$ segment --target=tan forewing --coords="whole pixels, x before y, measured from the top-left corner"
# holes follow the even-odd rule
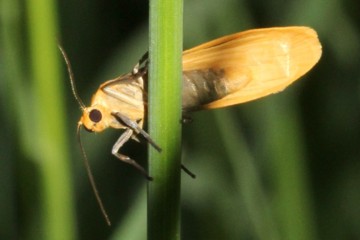
[[[211,69],[224,70],[229,87],[230,92],[227,96],[203,106],[206,109],[223,107],[253,100],[282,90],[310,70],[319,60],[322,52],[320,43],[316,33],[313,29],[306,27],[281,27],[277,28],[270,28],[250,30],[227,36],[211,41],[183,52],[183,71]]]

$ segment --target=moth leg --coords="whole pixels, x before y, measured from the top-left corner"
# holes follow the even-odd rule
[[[118,158],[120,160],[133,166],[141,172],[148,180],[152,180],[152,177],[150,177],[145,169],[141,166],[134,160],[127,156],[119,153],[120,148],[130,139],[133,134],[133,130],[131,129],[126,129],[126,131],[121,135],[113,146],[112,150],[112,154]]]
[[[134,131],[135,133],[140,134],[158,151],[161,152],[161,148],[151,139],[150,135],[141,128],[137,123],[137,122],[130,119],[124,115],[118,112],[112,113],[113,117],[114,116],[128,127]]]
[[[112,154],[116,156],[121,160],[126,162],[134,166],[144,173],[145,177],[146,175],[149,180],[153,179],[149,176],[148,176],[146,171],[139,165],[133,160],[126,156],[119,154],[118,151],[125,142],[129,140],[135,130],[135,133],[140,134],[158,151],[160,152],[161,148],[152,140],[148,133],[147,133],[141,128],[138,125],[135,121],[133,121],[124,115],[118,112],[115,113],[111,113],[113,115],[123,122],[130,129],[128,129],[123,133],[115,144],[113,148]],[[181,165],[181,169],[191,177],[196,179],[196,175],[193,173],[187,168],[182,164]],[[124,159],[121,158],[122,155]]]
[[[138,63],[133,67],[132,72],[133,75],[136,75],[139,71],[140,66],[143,64],[144,64],[144,67],[141,69],[140,70],[145,70],[147,68],[148,60],[148,50],[140,59]]]
[[[182,117],[180,122],[183,124],[185,124],[192,123],[193,121],[193,119],[190,115],[186,114],[183,113]]]
[[[187,174],[194,179],[196,178],[196,175],[187,168],[182,164],[181,165],[181,169]]]

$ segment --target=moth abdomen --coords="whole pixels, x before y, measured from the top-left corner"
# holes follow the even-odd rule
[[[183,71],[183,86],[182,101],[183,110],[188,111],[194,110],[202,107],[201,106],[219,99],[220,99],[230,93],[226,83],[225,72],[224,70],[207,69],[205,70],[199,70]]]

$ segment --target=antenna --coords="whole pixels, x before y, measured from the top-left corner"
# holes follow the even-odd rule
[[[67,55],[65,51],[62,47],[62,46],[58,44],[58,48],[59,48],[61,52],[67,66],[67,70],[69,75],[71,86],[72,91],[75,98],[79,104],[83,111],[86,108],[83,102],[77,92],[76,86],[75,84],[74,75],[71,66],[71,64]]]
[[[90,166],[89,162],[84,149],[81,139],[80,129],[83,123],[79,122],[77,128],[77,137],[78,141],[83,157],[84,164],[86,169],[89,180],[95,196],[101,211],[108,225],[111,226],[111,222],[106,211],[101,199],[98,191],[96,185]],[[69,75],[71,86],[72,91],[75,98],[83,111],[86,108],[83,102],[77,92],[77,91],[75,83],[74,76],[71,66],[71,64],[64,49],[59,45],[58,45],[67,66],[67,70]]]
[[[111,222],[107,213],[104,206],[98,191],[90,166],[89,162],[84,149],[83,146],[81,139],[80,129],[83,123],[79,122],[77,128],[77,136],[78,140],[81,150],[83,157],[84,164],[86,169],[89,180],[95,196],[101,211],[108,225],[111,226]]]

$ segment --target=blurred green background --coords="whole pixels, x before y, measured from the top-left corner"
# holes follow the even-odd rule
[[[308,74],[284,92],[260,100],[229,108],[192,114],[195,122],[183,127],[183,163],[198,175],[195,181],[184,173],[182,179],[182,239],[360,239],[360,32],[360,5],[359,1],[283,0],[268,1],[210,0],[184,0],[184,50],[223,35],[253,28],[298,25],[310,26],[317,30],[323,46],[323,55],[318,65]],[[60,43],[66,49],[72,64],[80,95],[87,105],[93,93],[102,82],[129,71],[148,47],[148,2],[137,0],[129,1],[63,0],[58,2],[43,0],[0,0],[0,105],[1,109],[0,160],[0,239],[146,239],[146,180],[132,167],[118,161],[109,152],[121,131],[108,130],[101,134],[82,134],[99,190],[113,223],[109,229],[101,215],[88,181],[75,136],[76,125],[81,113],[72,95],[66,69],[55,44]],[[121,151],[146,165],[146,145],[130,141]]]

